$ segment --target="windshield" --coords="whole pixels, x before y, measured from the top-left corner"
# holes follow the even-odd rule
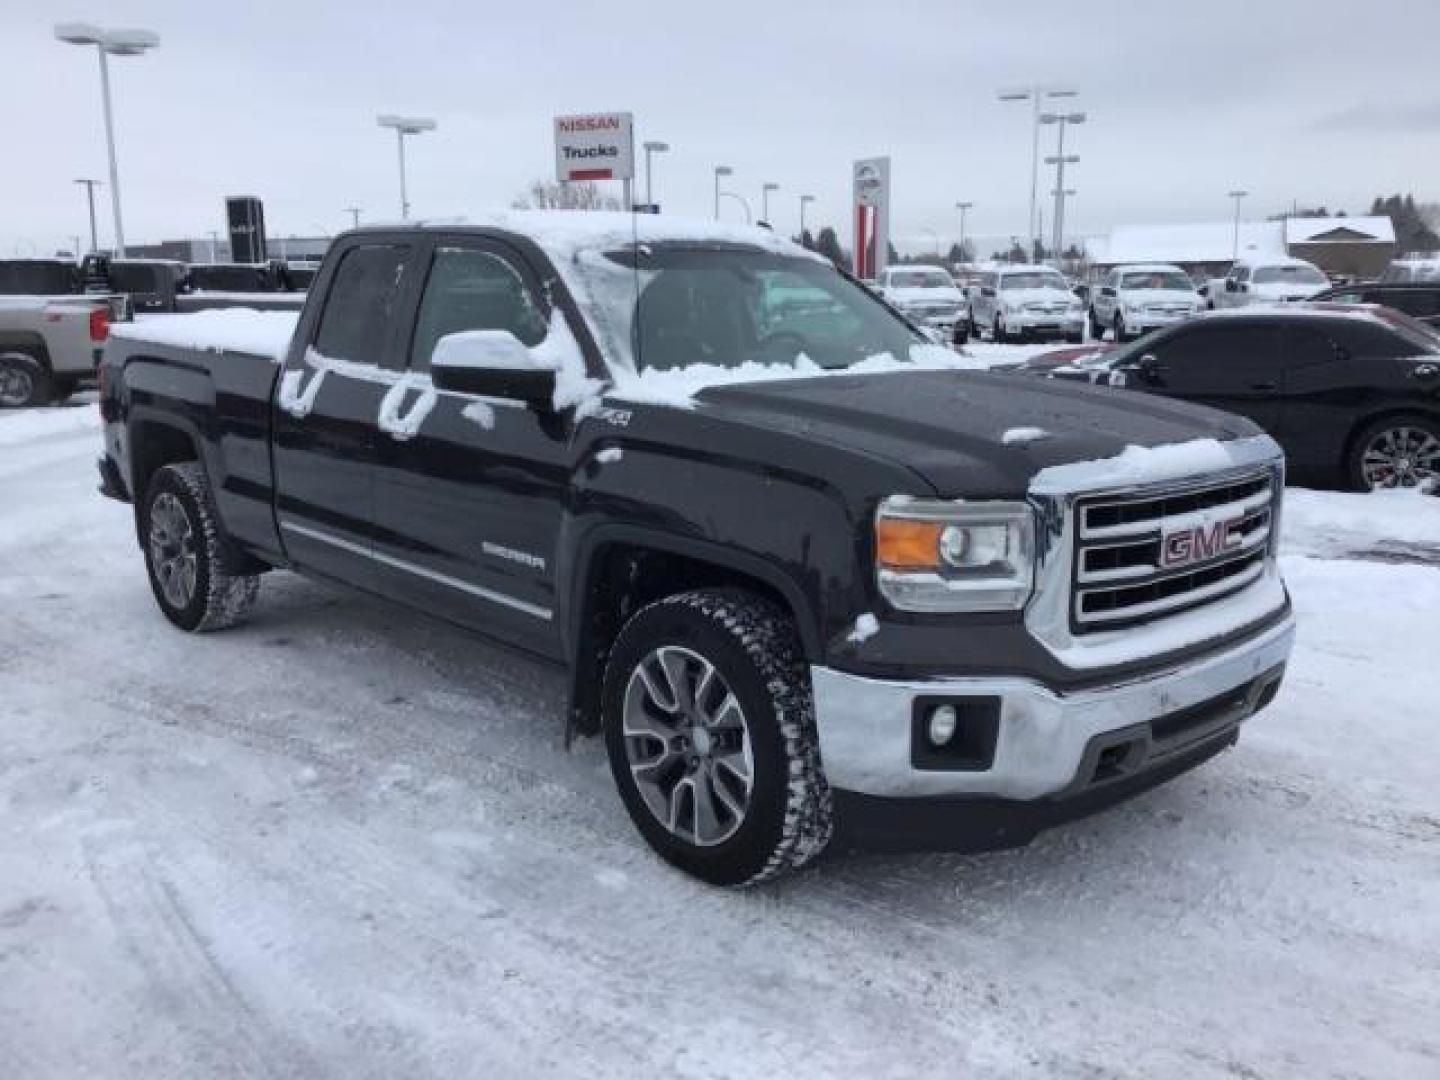
[[[1271,284],[1282,283],[1289,284],[1322,285],[1328,284],[1328,280],[1317,268],[1301,265],[1259,267],[1255,270],[1253,280],[1255,284]]]
[[[1145,290],[1194,291],[1194,287],[1189,278],[1184,273],[1176,271],[1148,271],[1123,274],[1121,288],[1127,290]]]
[[[1006,274],[1002,277],[1000,288],[1005,291],[1013,290],[1048,289],[1069,291],[1065,281],[1058,273],[1038,271]]]
[[[613,357],[636,370],[667,370],[701,364],[734,368],[746,363],[796,364],[802,356],[822,368],[841,369],[883,353],[905,360],[911,347],[927,342],[869,291],[837,272],[828,262],[745,249],[654,244],[641,246],[638,256],[630,250],[583,254],[577,264],[590,311]]]
[[[954,288],[954,281],[942,271],[918,271],[908,270],[893,272],[889,275],[889,286],[895,288]]]
[[[77,270],[72,264],[57,262],[37,261],[23,261],[0,262],[0,295],[57,295],[76,292]]]

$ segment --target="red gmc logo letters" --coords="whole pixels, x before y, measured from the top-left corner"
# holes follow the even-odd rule
[[[1239,546],[1243,539],[1233,531],[1239,520],[1230,520],[1191,526],[1162,534],[1160,560],[1162,568],[1173,568],[1203,561],[1213,558]]]

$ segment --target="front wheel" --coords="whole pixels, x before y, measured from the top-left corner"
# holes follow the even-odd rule
[[[153,476],[140,512],[140,536],[152,590],[163,614],[176,626],[189,632],[205,632],[224,628],[241,621],[252,607],[258,593],[258,576],[242,571],[242,560],[222,535],[206,475],[198,462],[188,462],[161,467]]]
[[[1355,439],[1348,463],[1348,479],[1352,487],[1359,490],[1417,487],[1426,482],[1440,479],[1440,423],[1423,416],[1404,415],[1382,419],[1368,426]]]
[[[1088,319],[1090,331],[1090,335],[1093,340],[1098,341],[1103,340],[1104,329],[1093,306],[1088,310]]]
[[[952,337],[952,343],[956,345],[964,345],[968,342],[970,335],[969,321],[968,318],[963,320],[957,321],[953,328]]]
[[[640,609],[621,630],[607,663],[603,689],[603,722],[611,771],[628,814],[646,841],[664,860],[709,883],[730,886],[755,884],[806,864],[823,851],[832,833],[831,795],[822,770],[807,667],[792,622],[767,600],[741,590],[699,590],[668,597]]]

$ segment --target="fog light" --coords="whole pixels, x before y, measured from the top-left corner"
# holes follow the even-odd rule
[[[957,728],[958,719],[956,709],[951,705],[941,705],[930,711],[928,722],[928,738],[934,746],[943,746],[949,743],[954,736]]]

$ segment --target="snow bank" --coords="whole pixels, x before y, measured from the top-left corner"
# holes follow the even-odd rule
[[[1245,439],[1223,442],[1210,438],[1152,447],[1129,445],[1119,454],[1109,458],[1052,466],[1038,472],[1031,483],[1031,489],[1039,493],[1073,491],[1163,481],[1238,467],[1254,461],[1253,450],[1258,442],[1267,443],[1277,459],[1281,451],[1269,436],[1261,435]]]
[[[261,311],[245,308],[225,308],[180,314],[154,315],[137,322],[111,324],[110,338],[213,352],[240,352],[267,357],[278,362],[283,361],[299,317],[299,311]]]
[[[0,446],[18,446],[53,436],[101,428],[101,419],[97,406],[90,405],[81,407],[41,409],[0,413]]]
[[[1329,556],[1411,547],[1432,550],[1440,562],[1440,497],[1424,494],[1417,490],[1389,490],[1366,493],[1320,492],[1290,487],[1286,492],[1281,514],[1282,541],[1287,551],[1298,554]]]

